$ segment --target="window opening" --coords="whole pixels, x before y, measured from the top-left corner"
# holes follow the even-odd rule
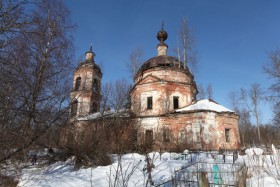
[[[94,79],[93,84],[93,91],[96,92],[98,91],[98,83],[97,79]]]
[[[174,109],[178,109],[179,107],[179,97],[174,96],[173,99],[173,103]]]
[[[78,101],[76,100],[72,103],[71,110],[71,116],[73,116],[77,115],[78,105]]]
[[[230,129],[225,129],[225,136],[226,142],[230,142]]]
[[[80,89],[81,81],[81,77],[77,77],[75,83],[75,89],[74,90],[76,91]]]
[[[94,113],[98,112],[98,107],[96,103],[93,103],[92,106],[92,113]]]
[[[153,131],[151,130],[146,130],[145,135],[145,141],[146,145],[152,145],[153,141]]]
[[[147,100],[147,108],[148,110],[153,108],[153,104],[152,97],[148,97]]]
[[[163,141],[166,142],[170,142],[170,132],[168,128],[164,128],[163,131]]]

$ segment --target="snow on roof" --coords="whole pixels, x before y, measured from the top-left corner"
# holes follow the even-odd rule
[[[87,120],[91,120],[100,118],[105,117],[103,118],[110,117],[117,117],[115,116],[124,117],[129,117],[130,115],[128,111],[126,110],[122,110],[118,111],[118,112],[114,110],[109,110],[111,111],[105,111],[103,114],[99,112],[94,113],[87,115],[88,116],[78,118],[79,121]]]
[[[177,112],[189,111],[202,110],[208,110],[218,112],[233,112],[233,111],[221,105],[220,105],[214,101],[209,99],[203,99],[205,100],[200,100],[186,107],[180,109],[174,110]]]

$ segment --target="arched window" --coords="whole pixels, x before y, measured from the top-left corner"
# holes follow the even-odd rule
[[[98,107],[96,103],[93,103],[92,106],[92,113],[94,113],[98,111]]]
[[[93,81],[93,91],[96,92],[98,91],[98,81],[99,80],[95,79]]]
[[[76,100],[74,100],[71,106],[71,116],[73,116],[77,115],[78,107],[78,101]]]
[[[75,90],[74,88],[75,91],[79,90],[79,89],[81,85],[81,77],[77,77],[75,83]]]

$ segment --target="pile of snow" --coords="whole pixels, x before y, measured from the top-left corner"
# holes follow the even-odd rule
[[[263,154],[263,150],[260,148],[250,148],[245,150],[246,155],[250,156],[257,155],[258,155],[258,156]]]
[[[192,111],[201,110],[205,110],[219,112],[233,112],[233,111],[223,106],[218,104],[212,100],[208,99],[203,99],[205,100],[200,100],[195,103],[183,108],[175,110],[177,111],[175,112]]]

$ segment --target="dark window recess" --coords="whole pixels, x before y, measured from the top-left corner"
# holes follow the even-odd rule
[[[148,97],[147,100],[147,108],[148,110],[153,108],[153,102],[152,97]]]
[[[98,91],[98,83],[97,79],[94,79],[93,84],[93,91],[96,92]]]
[[[73,101],[73,102],[71,106],[71,116],[73,116],[77,115],[78,107],[78,101],[77,100]]]
[[[74,138],[72,133],[71,132],[70,130],[67,135],[67,146],[72,147],[73,147],[74,142]]]
[[[164,128],[163,131],[163,141],[166,142],[170,142],[170,132],[168,128]]]
[[[92,106],[92,113],[96,113],[98,111],[98,107],[96,103],[93,103]]]
[[[81,83],[81,77],[77,77],[75,81],[75,86],[74,91],[75,91],[79,90]]]
[[[178,109],[179,107],[179,97],[175,97],[174,95],[173,99],[173,103],[174,109]]]
[[[138,137],[137,130],[135,129],[133,129],[130,131],[131,135],[129,139],[131,142],[136,143],[137,143],[137,135]]]
[[[145,141],[146,145],[151,146],[153,142],[153,131],[151,130],[146,130],[145,135]]]
[[[230,129],[225,129],[225,136],[226,142],[230,142]]]

